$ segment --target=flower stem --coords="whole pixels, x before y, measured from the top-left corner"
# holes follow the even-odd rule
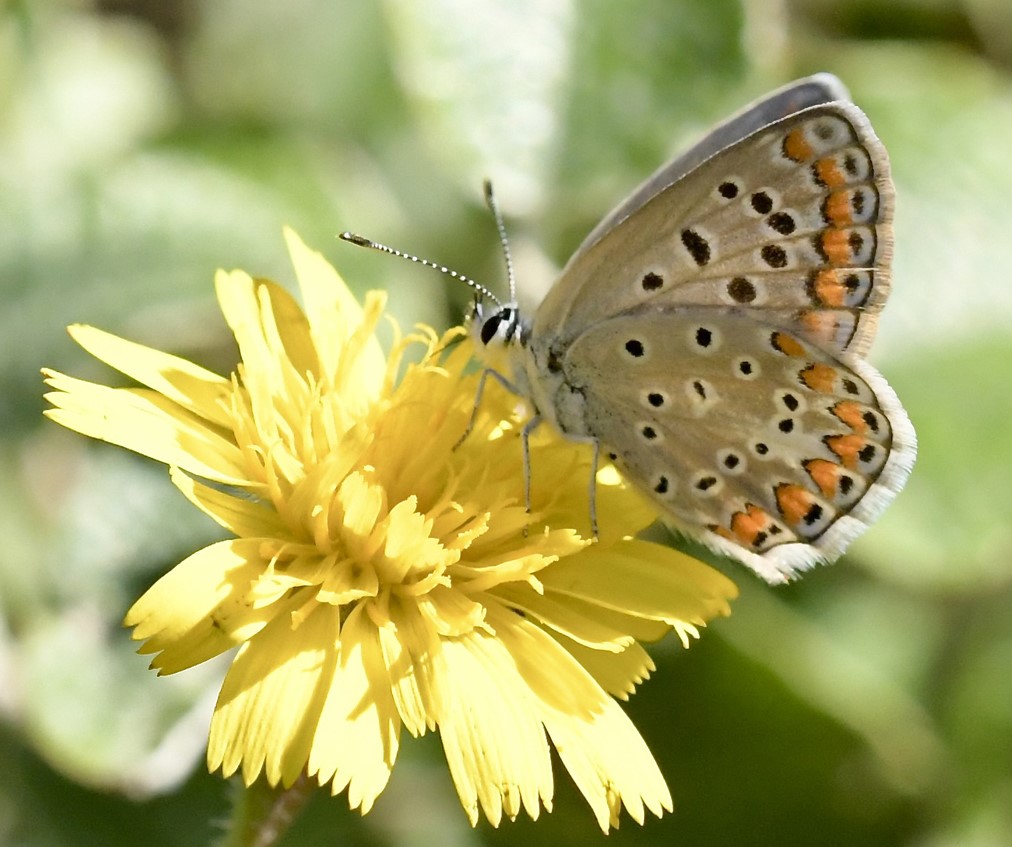
[[[303,772],[290,788],[272,787],[263,779],[257,780],[253,785],[243,788],[240,783],[234,804],[228,832],[219,847],[275,847],[306,804],[315,785]]]

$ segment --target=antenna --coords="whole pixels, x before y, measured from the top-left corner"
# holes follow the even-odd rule
[[[509,289],[509,299],[512,304],[516,301],[516,284],[513,264],[503,217],[495,197],[491,181],[486,179],[483,184],[486,203],[494,218],[503,252]]]
[[[350,232],[341,232],[338,237],[344,240],[356,245],[382,252],[420,264],[438,271],[453,278],[463,282],[483,297],[488,299],[498,306],[502,305],[491,291],[471,278],[438,263],[395,249],[383,244]],[[512,274],[510,280],[512,300]],[[509,263],[507,254],[508,267],[510,267]]]

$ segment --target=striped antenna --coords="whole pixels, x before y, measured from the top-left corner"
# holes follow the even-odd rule
[[[477,292],[480,296],[488,299],[497,305],[502,305],[492,292],[471,278],[438,263],[395,249],[383,244],[350,232],[341,232],[339,237],[344,240],[356,245],[387,253],[425,266],[463,282]],[[511,291],[512,289],[512,276],[511,278]]]
[[[493,214],[505,260],[506,271],[509,288],[509,301],[514,304],[516,300],[516,284],[513,264],[503,217],[495,197],[491,181],[487,179],[484,182],[484,193],[487,206]]]

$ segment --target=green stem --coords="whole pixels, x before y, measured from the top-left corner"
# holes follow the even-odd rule
[[[271,787],[262,777],[246,789],[240,783],[225,837],[219,847],[273,847],[278,844],[310,797],[315,785],[303,772],[290,788]]]

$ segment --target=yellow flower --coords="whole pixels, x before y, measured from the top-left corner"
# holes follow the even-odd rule
[[[672,808],[668,789],[646,745],[614,698],[625,699],[655,666],[639,642],[657,640],[672,628],[686,645],[705,621],[727,612],[736,587],[719,573],[677,552],[633,537],[652,520],[641,499],[602,471],[599,498],[601,537],[589,538],[587,491],[589,450],[542,430],[532,442],[533,514],[524,509],[518,417],[506,392],[488,390],[472,433],[454,450],[472,412],[476,387],[469,341],[459,328],[439,338],[428,328],[396,341],[388,361],[373,334],[385,297],[373,291],[360,307],[330,264],[287,232],[305,311],[278,285],[237,272],[217,274],[217,297],[240,349],[241,363],[230,377],[218,376],[186,361],[81,325],[70,331],[83,348],[146,387],[112,389],[46,370],[52,419],[72,429],[165,462],[182,493],[234,536],[194,553],[155,583],[130,610],[125,621],[160,673],[174,673],[238,647],[222,687],[210,729],[208,766],[251,783],[263,772],[271,784],[289,786],[304,772],[348,796],[351,807],[367,812],[388,781],[404,728],[414,737],[438,728],[454,784],[473,825],[481,812],[494,824],[524,809],[533,818],[552,804],[553,788],[549,738],[604,830],[617,824],[622,805],[636,821]],[[420,351],[420,363],[407,363],[410,350]]]

